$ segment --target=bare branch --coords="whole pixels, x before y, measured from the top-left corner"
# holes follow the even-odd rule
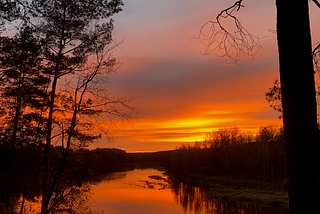
[[[316,6],[320,8],[320,4],[318,0],[312,0],[316,5]]]
[[[226,9],[221,11],[217,16],[215,21],[210,21],[203,25],[200,29],[199,36],[195,39],[198,39],[205,47],[204,55],[209,55],[215,52],[216,55],[222,57],[226,57],[232,60],[233,63],[238,63],[243,56],[248,56],[252,57],[258,52],[261,47],[259,43],[260,38],[251,34],[244,28],[239,20],[233,15],[234,11],[239,11],[243,7],[242,2],[244,0],[239,0],[233,5]],[[234,26],[224,26],[222,22],[225,21],[229,21],[231,20]],[[230,28],[234,29],[233,31],[228,29]]]
[[[94,47],[96,51],[89,57],[87,64],[74,70],[76,75],[64,76],[65,84],[60,86],[63,88],[58,99],[61,111],[56,108],[56,112],[60,115],[61,124],[66,124],[69,128],[67,129],[72,136],[71,128],[75,130],[77,126],[77,132],[82,133],[88,133],[103,134],[107,139],[112,140],[120,121],[124,124],[128,122],[136,116],[138,112],[131,102],[133,99],[118,95],[114,95],[110,93],[107,87],[110,77],[114,74],[118,72],[118,68],[123,64],[118,62],[112,55],[113,51],[117,48],[122,41],[111,44],[108,44],[102,49],[96,46]],[[71,127],[72,120],[73,114],[76,119],[75,124]],[[74,145],[81,143],[73,136]]]
[[[314,69],[316,73],[317,71],[319,74],[320,68],[319,62],[320,60],[320,43],[313,49],[312,54],[313,61],[314,65]]]

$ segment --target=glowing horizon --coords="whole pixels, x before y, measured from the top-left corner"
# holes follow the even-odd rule
[[[163,118],[148,118],[146,117],[140,118],[132,125],[124,126],[118,133],[114,143],[109,147],[115,147],[126,150],[128,152],[150,152],[168,150],[174,149],[183,144],[191,144],[204,140],[206,133],[214,131],[223,128],[236,127],[245,132],[248,131],[257,132],[261,127],[273,125],[280,127],[282,122],[277,117],[271,118],[252,118],[251,115],[258,114],[265,108],[272,108],[258,103],[255,104],[245,103],[243,104],[215,104],[216,108],[220,108],[221,105],[225,107],[225,110],[216,110],[208,105],[197,106],[193,111],[185,112],[181,115],[172,116]],[[275,111],[271,113],[277,114]],[[100,143],[97,147],[101,147]]]
[[[155,1],[141,0],[131,1],[125,0],[124,10],[115,16],[115,37],[124,38],[124,42],[117,51],[116,57],[125,62],[120,71],[111,81],[109,88],[114,92],[137,98],[133,102],[140,111],[140,118],[132,121],[132,125],[123,125],[118,132],[113,144],[109,145],[102,139],[99,143],[95,143],[92,147],[116,147],[130,152],[135,151],[156,151],[173,149],[183,143],[191,143],[197,141],[201,141],[206,133],[219,128],[230,127],[237,127],[242,130],[249,130],[256,131],[263,126],[276,125],[281,126],[282,121],[278,119],[279,113],[271,109],[265,98],[265,94],[279,76],[276,36],[270,29],[275,29],[275,7],[273,2],[262,1],[245,3],[245,7],[237,12],[237,16],[245,28],[251,33],[259,37],[262,48],[254,57],[244,57],[240,64],[228,64],[224,58],[202,55],[204,48],[200,42],[193,38],[198,36],[200,27],[208,21],[213,19],[223,9],[234,4],[234,1],[210,1],[206,0],[194,1],[177,0],[173,1],[153,0]],[[318,18],[314,15],[312,24],[316,25]],[[319,36],[320,32],[314,28],[313,35]]]

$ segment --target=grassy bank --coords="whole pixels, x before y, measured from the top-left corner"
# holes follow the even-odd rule
[[[198,187],[207,190],[205,195],[209,198],[222,199],[232,201],[243,201],[256,203],[263,206],[277,206],[288,207],[289,205],[287,189],[286,185],[286,181],[276,181],[270,182],[258,180],[236,179],[225,177],[221,177],[205,176],[197,174],[188,174],[186,175],[178,176],[176,178],[186,184]]]

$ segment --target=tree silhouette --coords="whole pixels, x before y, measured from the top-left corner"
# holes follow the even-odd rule
[[[26,25],[23,25],[17,34],[12,38],[0,37],[0,60],[1,94],[0,96],[2,105],[1,109],[3,113],[1,117],[1,144],[7,147],[7,154],[5,178],[2,184],[7,194],[6,201],[9,201],[10,183],[12,171],[12,165],[14,154],[16,149],[23,150],[30,144],[39,145],[39,141],[43,140],[43,117],[42,113],[45,108],[45,102],[48,97],[46,92],[50,81],[49,77],[42,71],[41,44],[32,37],[33,29]]]
[[[314,74],[313,55],[319,52],[312,51],[309,15],[309,1],[294,1],[276,0],[277,16],[277,35],[279,58],[282,107],[283,112],[284,138],[286,151],[290,206],[290,213],[320,213],[320,193],[319,146],[316,103],[316,98]],[[243,0],[239,0],[233,6],[221,11],[212,23],[211,31],[205,41],[210,41],[206,43],[207,51],[214,44],[216,44],[212,50],[221,50],[225,53],[222,56],[230,57],[234,62],[238,62],[242,55],[251,55],[255,53],[251,51],[256,45],[254,37],[247,33],[234,15],[234,12],[242,8],[242,4]],[[236,30],[234,35],[226,30],[220,23],[220,18],[230,18],[235,20],[235,26]],[[320,8],[320,4],[317,0],[313,0],[316,6]],[[298,26],[299,29],[292,34],[292,29],[297,29]],[[216,37],[222,33],[222,38]]]
[[[43,72],[41,53],[41,45],[32,37],[33,29],[28,26],[23,26],[14,38],[1,37],[0,56],[1,80],[2,80],[1,91],[2,91],[1,95],[3,106],[5,113],[4,117],[6,118],[4,122],[7,124],[13,124],[12,127],[11,147],[15,147],[19,120],[25,120],[27,116],[31,121],[33,116],[38,117],[35,115],[29,114],[31,110],[35,114],[37,110],[40,111],[43,107],[43,102],[47,97],[47,88],[50,81],[48,75]],[[24,127],[19,127],[20,131],[26,129],[27,123],[22,122],[20,125],[24,124]],[[19,142],[19,146],[22,147],[23,142]],[[20,132],[20,137],[25,135],[27,133],[21,134]]]
[[[89,142],[101,137],[101,132],[104,132],[107,138],[111,138],[111,127],[107,130],[99,125],[100,120],[105,127],[108,120],[111,124],[114,117],[126,120],[132,119],[136,113],[136,109],[130,103],[132,100],[125,97],[113,97],[107,93],[106,84],[110,77],[117,72],[118,63],[112,56],[112,50],[120,44],[117,43],[114,45],[107,46],[103,49],[98,51],[93,56],[97,62],[90,61],[86,67],[77,70],[76,74],[71,76],[71,80],[76,80],[76,84],[71,84],[64,85],[64,89],[59,92],[56,103],[56,117],[54,121],[55,126],[59,126],[61,130],[56,130],[57,136],[61,138],[62,159],[60,165],[53,174],[48,194],[48,201],[54,195],[55,187],[60,179],[59,179],[67,160],[68,155],[71,149],[75,150],[86,147]],[[98,132],[98,135],[93,134]]]
[[[281,90],[283,113],[284,133],[288,166],[289,196],[291,213],[320,212],[319,168],[319,148],[317,118],[315,85],[311,43],[310,26],[308,7],[308,1],[304,1],[296,4],[287,4],[285,1],[279,0],[276,3],[278,12],[277,15],[277,29],[279,53]],[[299,20],[299,30],[295,36],[300,39],[298,45],[293,48],[292,45],[294,40],[288,30],[297,26],[293,23]],[[289,10],[295,14],[294,19],[289,19],[285,12]],[[293,50],[299,50],[299,56],[292,53]]]
[[[6,22],[9,22],[19,18],[21,15],[19,5],[17,1],[15,0],[0,0],[0,32],[5,29],[5,26]]]
[[[269,88],[269,91],[265,94],[266,98],[266,99],[272,108],[277,111],[282,113],[281,93],[281,88],[279,80],[275,80],[273,87]],[[278,117],[281,119],[282,117],[282,115]]]
[[[112,20],[108,18],[121,10],[122,2],[119,0],[105,1],[91,0],[80,0],[76,1],[68,0],[49,1],[43,0],[31,1],[29,14],[29,20],[35,25],[36,31],[35,36],[42,42],[44,50],[44,56],[47,61],[47,72],[52,74],[52,79],[50,101],[48,116],[45,160],[45,164],[42,203],[42,214],[47,213],[47,209],[50,199],[51,185],[49,176],[50,160],[50,151],[53,127],[55,106],[55,99],[57,91],[58,80],[67,75],[75,73],[87,63],[88,56],[101,50],[112,41],[111,32],[113,28]]]
[[[46,139],[42,202],[42,213],[47,213],[49,203],[59,176],[66,161],[68,150],[78,142],[78,147],[83,147],[86,143],[96,139],[99,135],[89,134],[85,131],[104,131],[108,134],[105,127],[101,127],[97,122],[104,115],[111,120],[118,116],[128,120],[136,110],[130,104],[131,99],[119,96],[112,96],[105,90],[108,79],[116,70],[118,63],[110,54],[114,46],[112,37],[113,21],[110,17],[121,10],[123,4],[121,0],[65,0],[51,1],[41,0],[31,1],[9,0],[0,2],[0,23],[3,28],[6,22],[17,28],[11,21],[18,18],[17,24],[24,23],[32,29],[28,35],[27,39],[36,41],[39,46],[35,45],[34,47],[40,47],[38,59],[42,60],[35,63],[49,79],[35,86],[39,88],[41,84],[46,84],[50,96],[46,97],[45,109],[41,112],[47,117],[47,121],[41,120],[41,127],[46,126]],[[12,127],[17,127],[18,121],[27,126],[34,123],[29,120],[21,121],[22,101],[30,97],[22,88],[22,83],[26,82],[22,72],[18,82],[18,92],[16,101],[16,113],[12,117]],[[57,170],[50,167],[50,152],[52,148],[52,139],[61,142],[62,160]],[[7,66],[9,70],[20,64],[18,56],[13,60],[9,60]],[[18,54],[16,46],[8,47],[9,52],[16,55]],[[36,76],[34,70],[29,67],[25,69]],[[10,84],[7,78],[2,83],[6,86]],[[28,108],[26,112],[34,113],[32,108]],[[39,79],[30,76],[32,82]],[[6,116],[7,108],[2,113]],[[89,120],[95,118],[96,123]],[[11,145],[15,145],[15,138]],[[9,38],[4,37],[3,41]],[[14,43],[6,42],[10,45]]]

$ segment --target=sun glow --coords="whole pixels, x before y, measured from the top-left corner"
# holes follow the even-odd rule
[[[246,58],[238,64],[226,64],[226,59],[213,56],[203,56],[204,46],[196,39],[190,39],[198,36],[199,30],[196,26],[200,27],[212,17],[212,8],[224,8],[223,4],[217,7],[216,2],[209,8],[207,2],[186,3],[182,6],[171,1],[164,6],[177,9],[173,14],[171,9],[164,12],[157,6],[146,9],[129,2],[125,7],[130,8],[135,8],[135,10],[124,10],[117,18],[117,32],[123,35],[128,35],[117,56],[126,63],[121,67],[121,71],[113,77],[109,87],[114,91],[137,98],[134,102],[141,113],[141,118],[134,121],[129,125],[124,125],[120,131],[112,146],[125,149],[127,151],[155,151],[172,149],[181,144],[203,140],[206,133],[220,128],[237,127],[244,131],[257,131],[260,127],[282,123],[278,118],[279,113],[273,111],[265,99],[265,94],[273,83],[275,79],[279,78],[278,67],[277,47],[273,36],[264,37],[266,26],[273,27],[274,23],[273,15],[268,19],[264,16],[257,16],[261,25],[256,25],[257,20],[243,14],[243,20],[252,28],[252,33],[263,37],[262,43],[263,49],[255,56],[255,60]],[[252,10],[259,14],[274,14],[274,6],[266,3],[262,10]],[[190,11],[195,16],[188,16]],[[159,5],[163,6],[160,0]]]
[[[222,122],[231,121],[235,119],[214,119],[196,118],[190,118],[185,119],[181,119],[169,121],[167,123],[161,124],[167,127],[173,127],[171,128],[182,127],[180,128],[189,127],[198,127],[213,126]]]
[[[132,126],[124,127],[123,131],[119,132],[118,142],[123,144],[126,151],[153,151],[173,149],[182,144],[187,144],[202,141],[205,139],[206,133],[222,128],[233,127],[237,127],[243,131],[248,131],[257,132],[259,127],[282,123],[277,118],[273,119],[269,119],[261,117],[255,112],[261,112],[266,107],[264,103],[255,102],[253,103],[217,103],[197,105],[187,111],[177,111],[174,115],[163,117],[145,117],[141,118]],[[130,149],[131,145],[135,145],[135,149]]]

